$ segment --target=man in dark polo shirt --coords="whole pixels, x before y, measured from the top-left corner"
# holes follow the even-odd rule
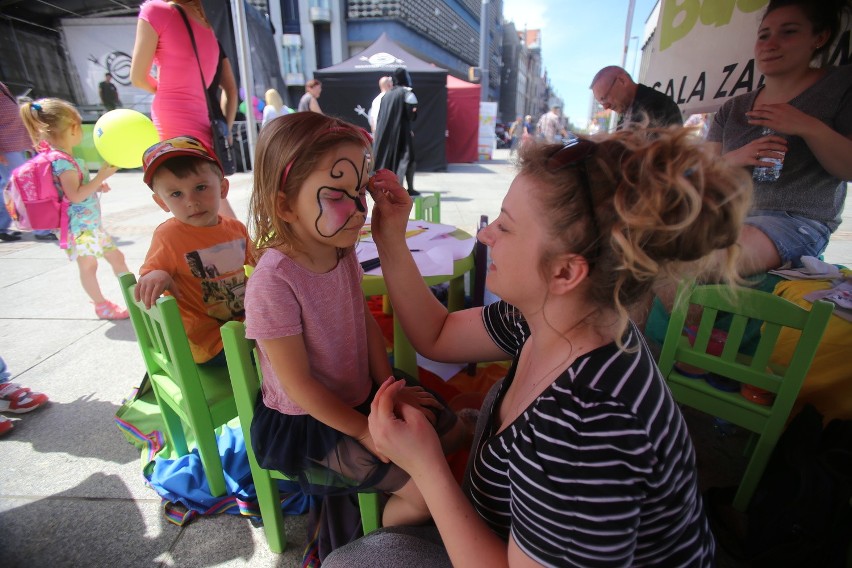
[[[627,127],[631,124],[644,125],[651,127],[661,127],[684,124],[682,115],[676,103],[668,96],[661,92],[634,82],[631,77],[623,68],[616,66],[609,66],[600,70],[595,76],[590,87],[596,100],[606,111],[611,109],[619,114],[618,130]]]

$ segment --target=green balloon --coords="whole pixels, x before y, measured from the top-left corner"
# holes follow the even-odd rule
[[[238,106],[239,111],[244,114],[246,114],[246,101],[242,101]]]

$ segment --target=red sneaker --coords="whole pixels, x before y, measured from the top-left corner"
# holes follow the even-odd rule
[[[7,412],[20,414],[30,412],[38,408],[48,402],[48,396],[41,393],[33,392],[14,383],[5,383],[0,385],[0,412]]]
[[[4,435],[13,429],[14,425],[13,421],[5,417],[0,415],[0,436]]]

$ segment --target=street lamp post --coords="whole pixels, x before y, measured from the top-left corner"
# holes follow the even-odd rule
[[[480,40],[479,63],[480,71],[481,101],[488,101],[489,79],[489,72],[488,68],[489,62],[489,38],[488,27],[489,19],[488,15],[489,7],[489,0],[482,0],[480,20]]]
[[[633,51],[634,49],[633,61],[631,69],[631,75],[634,80],[638,82],[638,79],[636,73],[636,65],[638,58],[638,44],[639,36],[632,36],[630,39],[631,41],[636,40],[634,46]]]
[[[235,37],[240,69],[240,81],[244,89],[246,102],[246,119],[247,139],[249,147],[249,156],[253,157],[256,144],[257,132],[256,120],[252,111],[252,97],[254,90],[253,70],[251,62],[251,54],[246,21],[245,9],[243,0],[231,0],[232,15],[234,22]]]

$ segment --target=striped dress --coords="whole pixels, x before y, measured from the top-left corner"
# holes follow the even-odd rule
[[[508,427],[497,435],[499,405],[514,376],[517,360],[529,331],[523,316],[507,303],[499,302],[484,309],[484,326],[497,345],[516,359],[495,402],[466,480],[466,492],[480,515],[499,536],[507,540],[510,534],[528,556],[545,566],[713,566],[715,546],[698,490],[694,451],[685,424],[644,341],[632,323],[624,335],[624,351],[612,343],[581,356]]]

